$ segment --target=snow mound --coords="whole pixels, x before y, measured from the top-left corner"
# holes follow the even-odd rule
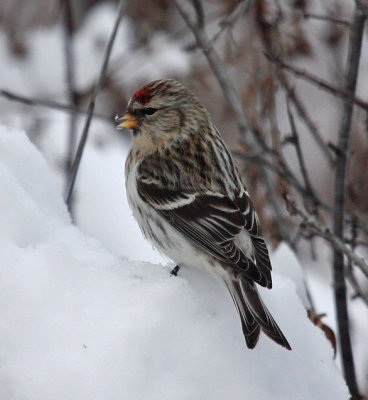
[[[0,398],[8,400],[128,399],[132,400],[247,399],[348,399],[348,393],[342,377],[335,365],[331,347],[321,332],[309,322],[292,280],[274,272],[274,287],[272,291],[262,290],[263,297],[289,340],[294,351],[286,351],[263,336],[255,350],[246,349],[234,306],[222,285],[203,273],[193,270],[181,271],[178,278],[169,276],[170,267],[130,261],[116,255],[102,246],[98,240],[87,236],[71,223],[53,175],[43,158],[23,133],[0,126],[0,292]],[[285,247],[281,258],[291,258],[291,253]],[[120,240],[141,241],[141,237],[127,237]]]

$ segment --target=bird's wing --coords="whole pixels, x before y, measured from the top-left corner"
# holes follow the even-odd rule
[[[242,196],[235,199],[234,201],[237,206],[244,217],[246,222],[244,228],[248,233],[251,237],[254,250],[254,258],[256,262],[257,266],[261,271],[262,275],[264,275],[269,282],[267,287],[272,288],[272,282],[271,273],[272,267],[267,247],[263,237],[263,235],[258,216],[255,210],[249,197],[246,191]]]
[[[249,258],[239,248],[234,242],[234,237],[240,233],[247,224],[246,212],[249,207],[243,207],[242,201],[246,202],[248,198],[245,192],[243,199],[238,198],[237,203],[242,204],[241,210],[238,205],[228,197],[222,194],[209,192],[203,193],[197,193],[188,191],[163,189],[149,179],[141,177],[137,181],[138,192],[143,200],[156,210],[162,217],[194,244],[221,262],[234,268],[234,272],[240,273],[262,286],[270,287],[270,274],[263,274],[261,269]]]

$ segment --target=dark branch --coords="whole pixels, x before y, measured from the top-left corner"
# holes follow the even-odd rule
[[[326,144],[323,139],[319,130],[315,124],[311,119],[307,113],[304,106],[298,96],[294,89],[290,84],[284,74],[278,73],[279,80],[282,86],[286,92],[290,100],[294,105],[297,113],[311,134],[313,138],[317,144],[331,166],[334,164],[334,160]]]
[[[287,112],[291,129],[292,134],[291,135],[290,141],[294,144],[299,164],[300,168],[304,181],[305,186],[308,191],[313,194],[313,197],[317,197],[310,181],[304,158],[300,144],[299,135],[298,135],[294,119],[294,117],[290,108],[289,100],[287,100]]]
[[[313,19],[330,22],[331,23],[343,25],[349,28],[350,26],[351,28],[351,24],[349,21],[336,18],[331,16],[319,15],[311,13],[306,12],[302,15],[306,19]]]
[[[65,78],[67,86],[68,97],[69,103],[75,110],[77,106],[77,95],[75,81],[75,60],[73,48],[73,44],[74,24],[71,1],[69,0],[61,0],[64,10],[64,28],[63,32],[64,44],[64,53],[66,70],[65,73]],[[66,182],[68,183],[70,179],[70,175],[75,148],[76,140],[76,126],[77,120],[75,111],[71,111],[69,118],[69,128],[66,161]],[[69,206],[69,211],[72,215],[72,207],[70,201]]]
[[[339,239],[343,241],[344,233],[345,195],[347,190],[346,185],[346,181],[349,151],[349,143],[353,114],[354,98],[356,87],[360,59],[364,28],[366,16],[356,7],[353,23],[349,39],[349,49],[347,59],[347,66],[346,79],[344,93],[344,103],[338,138],[338,146],[339,152],[336,153],[336,171],[334,189],[333,226],[334,235]],[[344,254],[341,250],[334,248],[333,255],[334,287],[335,303],[343,369],[346,381],[353,399],[361,399],[356,380],[349,327],[349,321],[345,277],[345,273]]]
[[[261,154],[253,153],[250,154],[245,152],[233,151],[233,154],[238,157],[255,163],[275,173],[286,182],[299,192],[301,196],[308,199],[314,203],[318,204],[319,206],[327,211],[331,211],[331,208],[327,204],[323,202],[312,193],[308,190],[297,180],[295,176],[288,167],[284,164],[278,167],[277,163],[271,161],[267,159]]]
[[[242,16],[249,10],[250,4],[250,0],[244,1],[238,3],[232,11],[232,12],[219,20],[218,22],[219,30],[214,34],[210,40],[211,44],[214,44],[219,38],[225,30],[229,30],[233,28],[236,23],[240,18]],[[195,44],[191,46],[190,45],[189,50],[194,50],[200,47]]]
[[[269,54],[266,54],[267,58],[277,66],[290,72],[294,75],[316,86],[320,89],[323,89],[327,92],[335,96],[343,98],[344,100],[349,99],[356,105],[366,111],[368,111],[368,103],[359,98],[355,96],[351,97],[347,91],[334,86],[328,82],[308,72],[286,63],[279,58]]]
[[[75,158],[72,166],[70,179],[69,186],[66,197],[66,202],[68,206],[69,206],[78,170],[82,156],[84,148],[88,135],[90,124],[93,116],[95,105],[95,101],[99,91],[102,85],[103,80],[105,76],[108,64],[112,49],[121,20],[125,12],[127,5],[126,0],[120,0],[118,8],[117,17],[111,34],[109,40],[105,53],[103,63],[98,80],[95,87],[94,92],[90,100],[88,108],[88,112],[87,116],[80,140]]]
[[[87,112],[73,107],[69,105],[64,104],[52,101],[53,100],[45,100],[36,98],[32,98],[26,97],[4,89],[0,89],[0,96],[8,100],[20,103],[32,107],[36,107],[38,106],[56,110],[69,113],[75,113],[81,115],[87,115]],[[108,122],[112,122],[112,119],[108,117],[98,114],[93,115],[98,118]]]
[[[299,116],[306,126],[317,144],[331,165],[333,165],[333,158],[316,125],[311,119],[307,113],[302,103],[294,89],[290,84],[285,74],[280,67],[276,65],[276,69],[275,71],[278,79],[281,85],[286,92],[288,97],[294,105]],[[265,20],[265,10],[261,2],[257,2],[256,7],[255,20],[258,26],[266,53],[270,57],[277,58],[276,54],[280,52],[280,45],[275,41],[275,37],[272,26]]]
[[[287,195],[284,195],[284,197],[287,207],[291,215],[298,215],[302,220],[302,225],[313,233],[329,242],[332,246],[332,248],[337,250],[341,252],[355,265],[362,271],[364,275],[368,278],[368,264],[364,259],[360,257],[353,251],[339,238],[331,232],[331,230],[323,226],[320,221],[317,221],[315,217],[311,216],[296,205],[295,201],[289,199]]]
[[[239,131],[245,136],[247,131],[249,131],[249,125],[245,117],[242,107],[241,101],[231,81],[222,65],[222,64],[218,55],[206,34],[204,30],[205,26],[203,20],[204,20],[202,6],[200,1],[193,0],[192,3],[197,15],[198,26],[192,22],[189,15],[182,6],[182,2],[176,0],[172,0],[177,9],[192,32],[197,42],[197,44],[202,50],[221,87],[223,92],[235,115]]]

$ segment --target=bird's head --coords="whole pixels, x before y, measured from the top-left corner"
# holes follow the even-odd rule
[[[129,101],[126,112],[123,116],[116,119],[119,123],[118,128],[128,128],[132,130],[133,134],[132,145],[142,147],[152,146],[154,147],[162,144],[172,139],[180,140],[180,138],[199,131],[200,125],[208,123],[208,114],[204,106],[199,101],[194,94],[177,81],[169,79],[167,80],[157,80],[147,84],[135,92]]]

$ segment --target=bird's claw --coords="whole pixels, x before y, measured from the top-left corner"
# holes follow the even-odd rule
[[[180,266],[178,265],[176,265],[170,273],[171,275],[176,276],[177,276],[178,273],[180,269]]]

